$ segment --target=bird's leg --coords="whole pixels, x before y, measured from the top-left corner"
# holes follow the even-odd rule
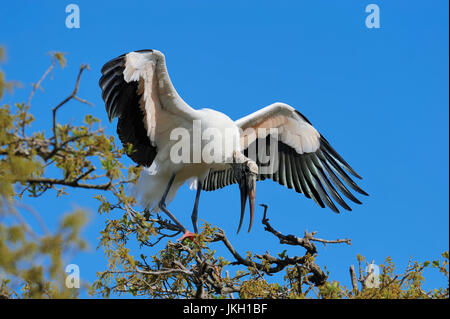
[[[173,174],[161,199],[159,203],[159,208],[166,213],[173,222],[177,225],[180,230],[184,232],[184,235],[178,240],[183,240],[187,237],[193,239],[191,238],[195,235],[194,234],[186,229],[177,219],[166,207],[166,205],[165,201],[168,193],[172,185],[175,178],[176,174]]]
[[[201,182],[199,180],[197,184],[197,189],[195,201],[193,211],[191,217],[192,222],[194,229],[194,231],[197,235],[198,231],[198,227],[197,223],[198,219],[198,207],[200,194],[202,186]]]

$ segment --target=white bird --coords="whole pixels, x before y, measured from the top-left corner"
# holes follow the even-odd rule
[[[118,118],[117,133],[124,146],[132,145],[132,151],[127,153],[131,159],[144,167],[137,185],[137,196],[145,207],[157,212],[163,210],[184,234],[182,238],[193,236],[167,208],[167,204],[173,199],[179,187],[187,181],[197,191],[192,216],[194,232],[198,233],[197,220],[200,190],[211,191],[238,182],[241,194],[241,212],[238,233],[241,227],[248,195],[250,207],[250,230],[253,222],[256,181],[269,178],[312,199],[321,207],[327,206],[339,213],[333,199],[346,210],[351,210],[337,190],[355,203],[362,204],[349,190],[346,185],[358,193],[367,195],[350,177],[346,171],[357,178],[361,178],[301,113],[285,103],[274,103],[236,121],[231,120],[226,114],[210,109],[193,109],[178,94],[172,84],[168,74],[164,55],[156,50],[139,50],[122,55],[106,63],[101,70],[102,76],[99,82],[109,119]],[[176,137],[183,137],[183,132],[189,136],[187,141]],[[204,136],[215,137],[209,139]]]

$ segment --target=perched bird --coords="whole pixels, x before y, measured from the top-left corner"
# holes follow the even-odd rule
[[[109,120],[118,118],[117,133],[124,146],[133,148],[128,154],[134,162],[145,167],[137,184],[137,196],[142,204],[153,211],[164,211],[184,234],[182,238],[193,236],[168,209],[167,205],[174,197],[179,187],[188,181],[191,188],[196,189],[195,203],[191,217],[195,233],[198,233],[197,222],[199,198],[201,190],[212,191],[234,183],[239,184],[241,199],[241,211],[238,233],[241,228],[248,196],[250,209],[250,232],[254,214],[256,181],[269,178],[312,199],[321,207],[329,206],[335,213],[339,211],[334,201],[347,210],[351,210],[340,194],[358,204],[362,203],[350,192],[349,188],[363,195],[368,195],[352,179],[349,174],[361,178],[300,112],[285,103],[274,103],[236,121],[231,120],[226,114],[210,109],[193,109],[178,94],[172,84],[167,71],[165,56],[158,50],[141,50],[124,54],[106,63],[101,70],[102,74],[99,83]]]

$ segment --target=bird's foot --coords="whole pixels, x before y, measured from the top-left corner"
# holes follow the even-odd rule
[[[196,235],[196,234],[191,232],[187,230],[186,230],[182,237],[180,237],[177,241],[183,242],[185,240],[183,239],[189,238],[190,240],[194,240],[193,239]]]

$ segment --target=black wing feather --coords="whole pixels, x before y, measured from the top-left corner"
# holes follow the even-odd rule
[[[138,82],[133,82],[127,83],[124,79],[123,73],[125,69],[125,63],[126,55],[124,54],[111,60],[104,65],[101,70],[102,76],[99,81],[99,85],[102,90],[102,97],[105,103],[105,107],[110,121],[118,116],[117,131],[118,135],[124,147],[128,148],[131,143],[132,149],[127,155],[135,162],[140,165],[147,166],[151,165],[157,153],[157,146],[152,146],[143,122],[144,115],[139,105],[141,97],[137,92],[138,86]],[[135,52],[149,52],[152,50],[141,50]]]
[[[346,185],[362,195],[368,195],[365,191],[360,188],[349,176],[345,171],[360,179],[361,178],[354,170],[337,152],[323,136],[321,136],[319,149],[312,153],[298,154],[294,149],[278,140],[278,169],[272,173],[260,173],[257,180],[263,180],[269,178],[284,186],[294,189],[297,193],[303,193],[307,198],[311,198],[321,207],[329,206],[334,212],[339,213],[339,209],[333,200],[342,207],[347,210],[352,210],[339,193],[341,193],[355,203],[362,204],[348,189]],[[223,171],[211,171],[207,177],[202,189],[209,191],[224,187],[231,184],[236,183],[232,169],[230,168]],[[265,138],[261,138],[254,141],[258,153],[261,145],[266,144],[266,151],[270,145],[270,135]],[[218,183],[214,183],[215,179],[220,172],[231,177],[222,180]],[[311,124],[307,118],[297,111],[297,114],[303,118],[307,123]],[[248,156],[248,148],[244,151],[244,155]],[[253,159],[261,167],[257,159]]]

